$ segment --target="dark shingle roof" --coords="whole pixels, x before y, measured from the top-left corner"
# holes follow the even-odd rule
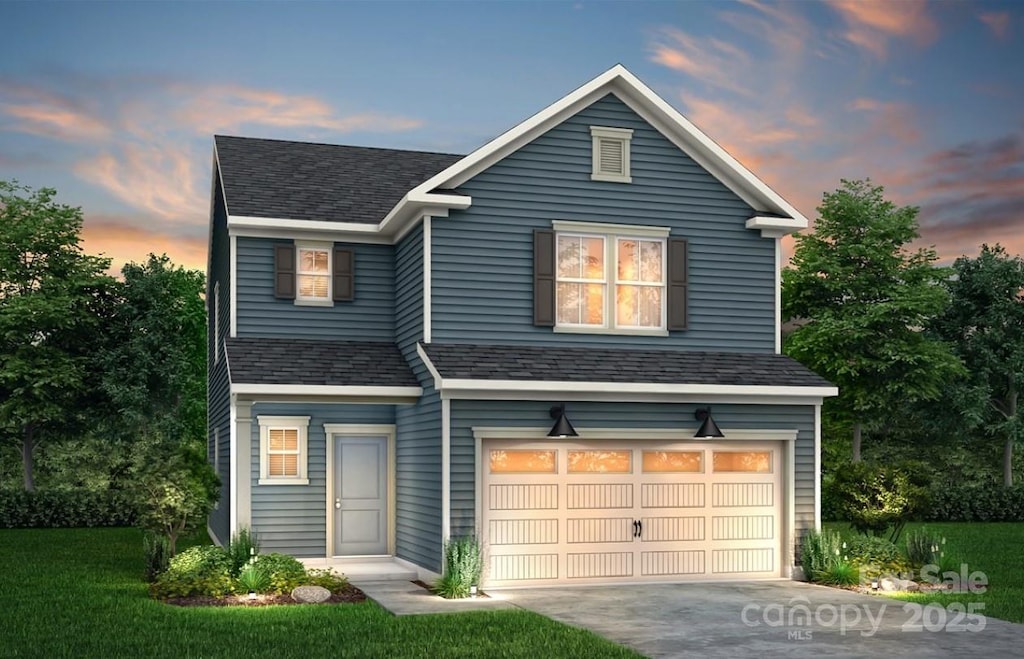
[[[356,386],[420,386],[398,348],[392,343],[309,340],[252,337],[228,339],[226,345],[231,383],[236,384],[278,384]]]
[[[228,209],[232,215],[275,218],[364,223],[378,223],[409,190],[461,159],[460,155],[389,149],[332,145],[217,135],[215,141]]]
[[[459,379],[686,384],[819,387],[834,386],[786,355],[596,348],[545,347],[497,345],[429,344],[423,347],[442,377]]]

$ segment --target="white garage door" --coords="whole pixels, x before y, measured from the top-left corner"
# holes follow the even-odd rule
[[[781,576],[782,451],[779,442],[676,443],[621,441],[553,442],[485,440],[481,454],[482,492],[482,540],[487,556],[486,584],[490,587],[628,581],[666,581],[746,579]]]

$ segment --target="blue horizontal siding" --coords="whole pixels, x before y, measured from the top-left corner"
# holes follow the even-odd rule
[[[432,325],[434,341],[478,343],[531,343],[759,352],[774,352],[775,243],[744,227],[754,210],[615,97],[610,94],[460,186],[459,191],[473,197],[472,207],[434,220],[432,247]],[[661,337],[556,333],[533,325],[533,229],[550,228],[552,220],[562,220],[670,227],[672,236],[689,239],[689,329]],[[591,181],[591,125],[634,129],[631,148],[631,184]]]
[[[376,424],[394,424],[396,407],[388,405],[342,404],[258,403],[252,407],[251,464],[251,527],[257,532],[263,551],[286,553],[302,557],[323,557],[326,553],[326,495],[327,479],[325,423]],[[260,439],[257,415],[286,416],[309,416],[307,473],[309,485],[259,485],[260,467]]]
[[[237,238],[237,336],[289,337],[340,340],[379,341],[394,341],[395,278],[394,273],[394,247],[389,245],[363,244],[345,244],[355,252],[355,299],[351,302],[336,302],[329,307],[295,305],[293,301],[274,298],[273,275],[274,246],[282,241],[254,238]]]

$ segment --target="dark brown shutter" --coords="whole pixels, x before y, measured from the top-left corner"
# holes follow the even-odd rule
[[[296,295],[296,251],[293,244],[276,244],[274,250],[274,298],[294,300]]]
[[[333,256],[333,301],[354,301],[354,253],[352,249],[340,248],[335,248]]]
[[[555,232],[551,230],[536,229],[534,233],[534,322],[536,326],[554,327],[555,323],[555,269],[556,265],[555,246]]]
[[[688,267],[687,240],[682,238],[670,238],[668,245],[668,296],[667,305],[668,321],[667,326],[669,330],[687,330]]]

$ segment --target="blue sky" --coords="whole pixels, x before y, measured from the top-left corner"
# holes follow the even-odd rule
[[[976,253],[981,242],[1001,242],[1014,254],[1024,250],[1024,3],[850,0],[811,2],[377,2],[204,3],[0,2],[5,38],[0,41],[0,178],[57,188],[61,200],[85,209],[85,250],[113,257],[116,266],[156,250],[187,266],[204,268],[213,133],[467,153],[615,64],[622,63],[812,219],[823,191],[835,189],[841,178],[872,177],[898,203],[920,206],[923,244],[934,244],[944,260]]]

